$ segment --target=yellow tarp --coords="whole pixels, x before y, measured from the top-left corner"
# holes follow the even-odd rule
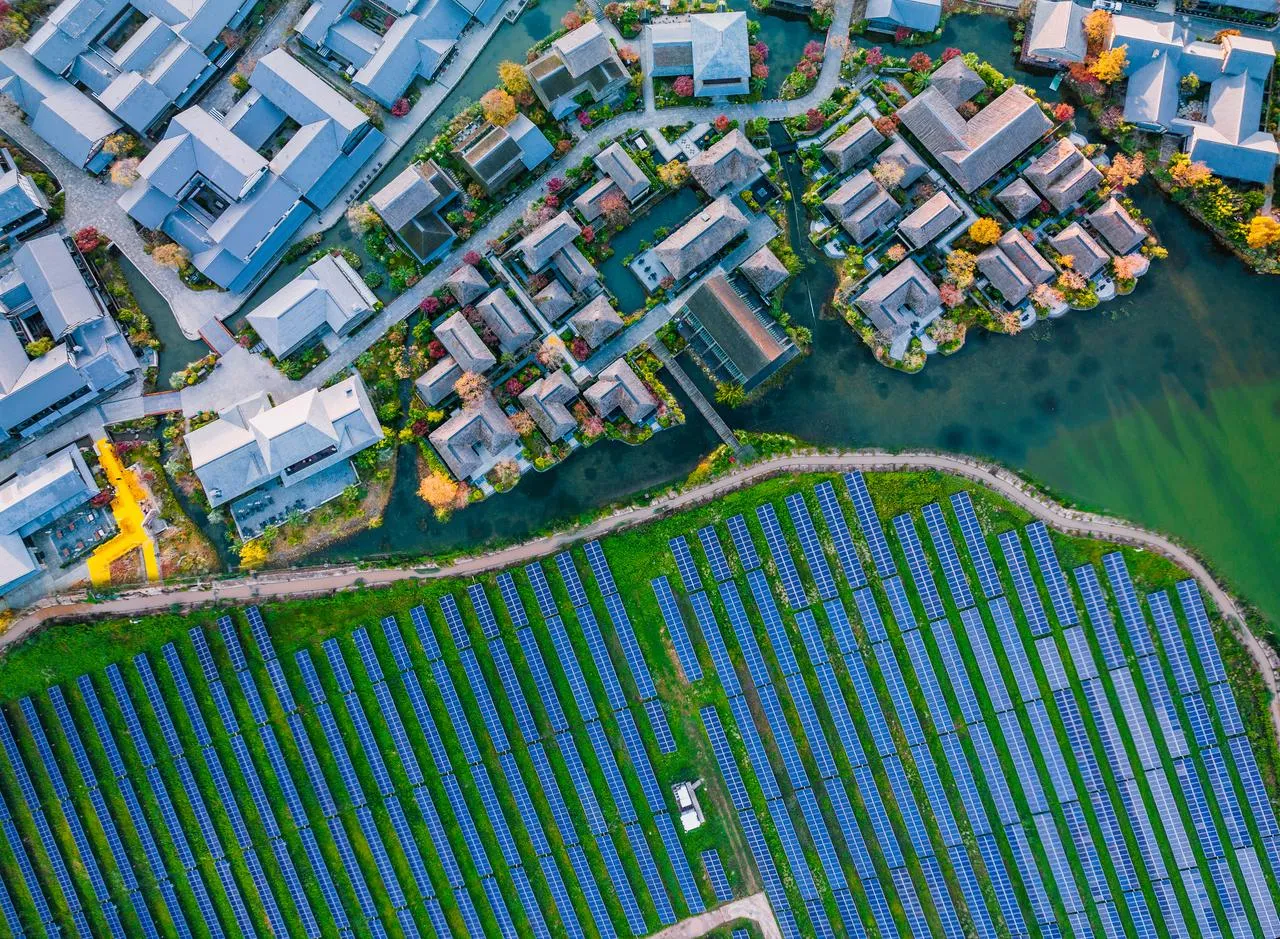
[[[120,532],[111,540],[98,547],[88,559],[88,570],[94,587],[110,584],[110,568],[112,563],[137,548],[142,548],[147,580],[158,580],[160,575],[154,541],[144,527],[144,513],[142,504],[146,498],[145,491],[134,473],[123,466],[112,444],[104,438],[96,444],[101,466],[115,493],[111,507]]]

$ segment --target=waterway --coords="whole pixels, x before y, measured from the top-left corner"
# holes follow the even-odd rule
[[[809,308],[828,301],[834,277],[819,258],[807,257],[808,269],[792,286],[784,304],[798,321],[814,329],[813,353],[792,370],[784,385],[750,406],[726,413],[731,427],[789,433],[823,445],[940,448],[989,457],[1025,471],[1069,499],[1172,533],[1200,549],[1242,594],[1280,623],[1280,584],[1273,559],[1280,528],[1280,317],[1275,316],[1276,281],[1252,275],[1148,185],[1133,194],[1170,251],[1131,295],[1095,310],[1040,324],[1017,338],[975,334],[955,356],[931,359],[923,373],[909,377],[878,366],[847,326],[838,320],[815,318]],[[439,524],[415,495],[412,462],[402,467],[385,522],[321,553],[321,559],[355,559],[387,554],[418,555],[517,538],[685,475],[717,441],[707,425],[688,407],[689,423],[637,448],[607,441],[574,455],[551,473],[529,475],[510,493],[470,507]],[[949,45],[976,52],[1003,70],[1013,71],[1012,32],[1000,17],[953,17],[940,41],[922,48],[936,56]],[[534,14],[548,30],[564,11],[550,1],[507,28],[459,87],[459,98],[484,90],[498,60],[517,57],[539,29]],[[788,71],[776,38],[768,38],[775,72]],[[1019,78],[1048,95],[1048,77],[1019,73]],[[763,17],[797,32],[795,59],[803,46],[796,23]]]

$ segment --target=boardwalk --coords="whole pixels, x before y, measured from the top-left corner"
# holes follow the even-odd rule
[[[738,455],[743,449],[737,437],[720,416],[714,407],[671,354],[664,343],[654,343],[653,349],[656,355],[684,391],[690,398],[695,406],[724,442]]]

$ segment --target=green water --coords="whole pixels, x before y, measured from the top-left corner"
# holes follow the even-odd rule
[[[641,242],[648,240],[651,244],[658,242],[653,232],[662,227],[674,229],[694,212],[700,201],[692,188],[684,188],[663,200],[608,242],[615,252],[600,268],[601,276],[605,284],[617,299],[619,308],[624,313],[631,313],[643,309],[647,296],[639,281],[623,262],[629,256],[639,253]]]
[[[169,374],[184,368],[192,362],[208,354],[211,349],[201,340],[190,340],[183,334],[166,300],[134,265],[123,255],[117,253],[116,258],[140,308],[152,321],[154,332],[161,345],[158,354],[158,388],[168,389]]]

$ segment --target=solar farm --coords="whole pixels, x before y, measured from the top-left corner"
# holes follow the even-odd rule
[[[1279,937],[1280,830],[1204,604],[1194,580],[1140,592],[1122,552],[1063,568],[1060,541],[1039,523],[989,526],[983,498],[962,489],[882,519],[865,478],[855,474],[779,482],[767,499],[747,489],[725,512],[669,519],[638,560],[620,534],[472,584],[447,583],[377,621],[337,623],[303,642],[256,608],[187,623],[172,640],[4,705],[0,727],[0,932],[16,936],[639,936],[763,889],[784,937]],[[671,787],[696,779],[705,825],[686,832]]]

